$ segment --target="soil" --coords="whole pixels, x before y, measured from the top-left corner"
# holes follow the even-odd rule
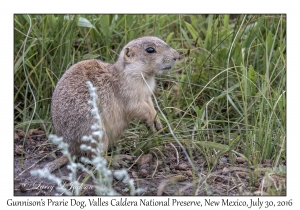
[[[169,143],[164,146],[164,151],[162,155],[160,150],[154,151],[147,154],[143,154],[130,161],[127,160],[127,170],[129,174],[134,180],[136,187],[145,190],[140,195],[198,195],[202,196],[209,195],[270,195],[268,190],[273,187],[281,190],[281,195],[286,195],[286,181],[285,176],[280,176],[275,174],[270,175],[271,181],[267,183],[265,174],[268,170],[272,170],[272,160],[267,160],[259,166],[262,169],[260,173],[253,173],[254,167],[248,165],[246,160],[241,157],[235,159],[234,164],[230,163],[228,153],[221,156],[215,168],[209,173],[209,168],[203,155],[195,154],[195,152],[190,153],[191,159],[194,165],[194,171],[184,152],[178,145]],[[57,195],[56,186],[53,182],[43,178],[39,178],[30,174],[30,170],[37,169],[42,169],[44,165],[63,155],[47,138],[44,131],[40,129],[30,129],[26,136],[24,131],[16,131],[14,137],[14,196],[48,196]],[[114,187],[119,194],[124,195],[129,195],[129,189],[121,182],[114,179]],[[85,196],[90,196],[95,195],[95,187],[90,179],[81,194]],[[64,166],[52,173],[66,180],[70,171]],[[78,181],[81,182],[85,177],[85,172],[79,172]],[[66,182],[66,186],[71,186],[71,183]],[[195,169],[198,174],[194,173]]]

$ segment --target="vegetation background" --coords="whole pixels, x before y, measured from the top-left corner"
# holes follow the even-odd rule
[[[158,113],[165,127],[166,136],[159,136],[148,132],[145,126],[134,122],[119,141],[124,152],[139,155],[141,150],[148,151],[152,148],[174,141],[174,136],[191,152],[204,155],[209,173],[213,171],[221,156],[227,154],[230,162],[234,163],[238,157],[245,159],[248,165],[256,169],[254,181],[261,172],[260,165],[270,160],[272,168],[268,169],[268,175],[277,174],[285,178],[286,144],[286,16],[281,14],[257,15],[203,15],[64,15],[34,15],[14,15],[14,129],[27,132],[31,128],[43,128],[47,134],[54,133],[51,123],[50,108],[51,96],[57,82],[64,72],[73,64],[81,60],[95,58],[111,63],[115,62],[122,47],[129,41],[138,37],[148,35],[160,37],[180,53],[181,59],[173,70],[165,74],[157,76],[157,87],[155,92],[159,106],[166,117],[167,121]],[[267,190],[269,194],[283,195],[285,190],[276,186]],[[168,125],[172,128],[173,135],[169,132]]]

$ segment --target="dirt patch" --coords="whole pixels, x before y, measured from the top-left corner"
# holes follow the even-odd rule
[[[268,173],[272,168],[272,160],[266,160],[264,164],[259,165],[259,173],[254,173],[254,167],[248,165],[247,161],[241,157],[237,157],[234,164],[230,164],[228,154],[224,154],[220,159],[216,167],[210,172],[203,155],[195,154],[195,151],[190,154],[192,163],[195,165],[193,167],[178,145],[169,143],[165,145],[163,154],[160,150],[140,155],[131,161],[127,161],[129,174],[135,181],[136,187],[145,189],[142,195],[205,195],[270,195],[270,189],[275,188],[280,190],[280,195],[286,195],[286,181],[285,176],[281,176],[275,173]],[[25,137],[25,132],[21,131],[15,132],[14,139],[14,196],[51,196],[57,194],[56,185],[46,179],[36,177],[30,175],[30,170],[41,168],[46,164],[54,160],[62,155],[60,151],[52,144],[48,141],[44,131],[37,129],[31,129]],[[82,195],[95,195],[95,186],[89,179],[83,186]],[[114,179],[114,188],[122,195],[129,195],[129,189],[121,182]],[[64,167],[52,173],[66,181],[70,172],[65,165]],[[78,181],[81,182],[85,179],[85,173],[78,171]],[[73,184],[65,181],[64,185],[71,189]]]

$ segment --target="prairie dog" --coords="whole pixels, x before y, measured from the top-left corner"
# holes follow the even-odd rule
[[[154,132],[163,128],[158,118],[155,119],[156,113],[151,98],[151,92],[146,84],[144,78],[153,92],[155,85],[154,75],[159,74],[171,69],[180,56],[176,51],[159,38],[147,36],[132,40],[121,50],[117,61],[113,64],[106,63],[95,59],[80,61],[69,68],[58,82],[52,97],[51,111],[54,128],[57,135],[63,137],[64,141],[69,144],[69,150],[72,155],[84,155],[83,151],[80,150],[81,140],[82,136],[91,134],[91,125],[95,123],[95,120],[90,113],[91,107],[87,102],[91,99],[86,82],[91,81],[93,86],[97,88],[98,100],[98,106],[104,129],[103,141],[105,148],[119,138],[133,119],[139,119],[145,122],[147,126]]]

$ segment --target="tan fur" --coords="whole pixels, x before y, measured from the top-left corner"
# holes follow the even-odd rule
[[[151,99],[151,93],[142,77],[141,73],[153,91],[155,87],[154,75],[165,71],[173,66],[179,57],[178,52],[173,49],[157,37],[142,37],[129,42],[122,50],[116,63],[110,64],[95,59],[82,61],[71,66],[65,73],[59,81],[53,94],[51,108],[53,124],[57,135],[63,137],[64,141],[70,145],[70,152],[74,155],[82,155],[80,148],[82,136],[91,134],[91,126],[95,121],[90,112],[91,106],[87,103],[90,97],[86,82],[91,81],[93,86],[97,88],[98,100],[98,106],[104,127],[104,135],[103,140],[105,147],[119,138],[132,120],[137,119],[144,121],[149,128],[154,132],[156,131],[155,127],[159,130],[163,127],[157,117],[155,121],[156,112]],[[153,53],[145,52],[148,47],[154,48],[157,52]]]

